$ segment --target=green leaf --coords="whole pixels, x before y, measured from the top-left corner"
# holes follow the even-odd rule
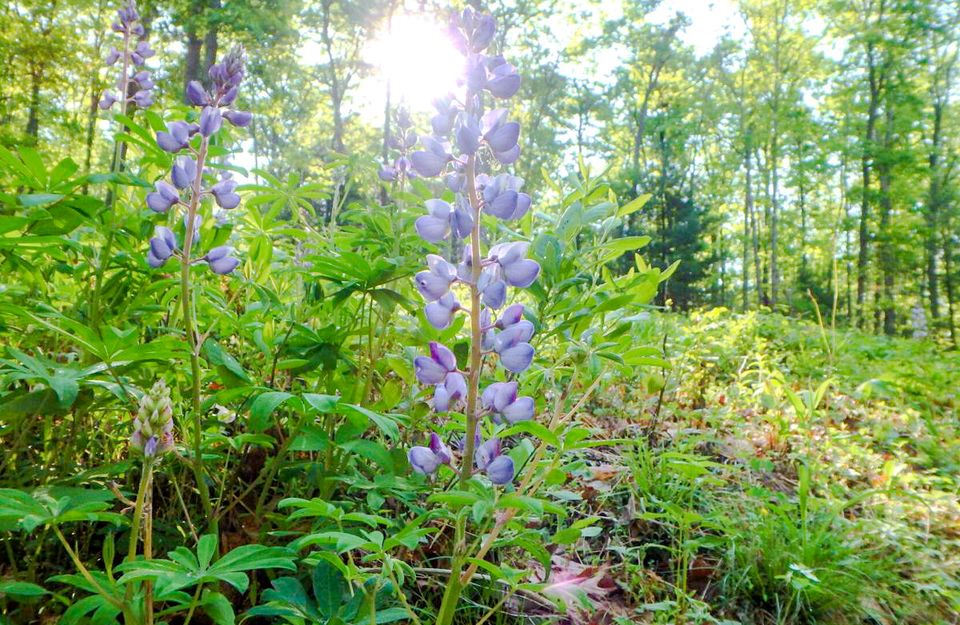
[[[34,598],[49,594],[46,590],[39,585],[27,582],[15,581],[10,582],[0,582],[0,595],[6,595],[18,598]]]
[[[253,432],[261,432],[267,429],[270,424],[270,418],[279,406],[291,399],[295,399],[294,395],[290,393],[281,391],[269,391],[258,396],[253,402],[250,409],[249,430]]]
[[[346,583],[341,572],[326,560],[319,560],[314,569],[312,575],[313,592],[317,602],[317,607],[325,617],[330,618],[338,613],[343,599]]]
[[[619,217],[624,217],[633,213],[641,209],[651,198],[651,194],[642,194],[619,208],[617,215]]]
[[[235,614],[231,603],[222,593],[205,590],[200,604],[205,612],[216,625],[234,625],[236,621]]]
[[[347,413],[353,413],[365,417],[374,423],[378,428],[382,432],[392,440],[398,440],[400,435],[399,426],[396,418],[392,415],[383,415],[370,410],[361,406],[349,404],[342,404],[340,409]]]

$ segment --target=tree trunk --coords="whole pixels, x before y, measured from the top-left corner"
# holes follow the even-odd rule
[[[221,8],[221,4],[220,0],[209,0],[208,4],[207,21],[207,29],[205,34],[203,43],[204,49],[204,66],[201,71],[204,73],[205,82],[210,86],[210,80],[206,73],[207,68],[216,63],[218,52],[218,16],[214,14]]]
[[[930,181],[927,208],[925,212],[925,219],[927,231],[925,240],[927,285],[930,311],[932,320],[937,320],[939,316],[939,302],[937,260],[937,239],[939,226],[938,221],[941,199],[940,184],[939,155],[942,138],[943,103],[938,101],[934,103],[933,128],[932,143],[928,161]]]
[[[886,100],[884,143],[885,157],[879,166],[880,197],[879,252],[879,266],[882,276],[882,300],[883,332],[890,337],[896,330],[894,287],[895,259],[891,232],[892,204],[891,182],[892,176],[892,166],[890,162],[890,154],[893,150],[894,103],[889,95]]]
[[[323,18],[321,34],[328,59],[328,77],[334,126],[331,144],[333,151],[340,153],[344,152],[343,137],[344,133],[342,113],[342,105],[343,95],[333,48],[333,43],[330,30],[331,20],[332,0],[325,0],[322,4],[323,12]]]
[[[858,326],[862,328],[865,322],[864,310],[867,285],[867,276],[869,249],[869,231],[870,191],[872,156],[874,150],[875,132],[879,102],[879,85],[875,57],[875,44],[870,40],[867,45],[869,95],[868,114],[861,160],[862,186],[860,218],[859,223],[859,243],[857,267],[857,290]]]
[[[752,178],[752,166],[751,159],[752,151],[750,130],[748,130],[744,138],[745,143],[744,156],[745,182],[744,207],[743,257],[742,264],[743,277],[742,296],[743,311],[748,310],[749,266],[749,252],[751,228],[751,218],[753,211]]]
[[[27,136],[32,138],[35,145],[37,141],[39,132],[40,85],[43,77],[44,67],[42,63],[32,66],[31,73],[30,94],[31,92],[28,116],[28,120],[25,128],[25,132]]]
[[[184,73],[184,88],[190,81],[201,81],[201,58],[202,46],[203,42],[198,33],[198,20],[203,11],[203,5],[201,0],[192,0],[190,11],[191,17],[187,20],[186,37],[187,41],[186,45],[186,49]]]
[[[948,309],[948,329],[952,344],[955,349],[958,345],[956,329],[954,308],[955,300],[953,272],[953,253],[952,236],[948,234],[944,239],[943,254],[944,252],[944,265],[945,273],[944,278]]]

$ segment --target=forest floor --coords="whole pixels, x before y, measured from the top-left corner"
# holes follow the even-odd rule
[[[596,534],[554,556],[554,572],[578,579],[598,612],[569,615],[572,623],[823,623],[924,624],[957,623],[960,610],[960,446],[958,414],[960,403],[960,354],[939,349],[929,341],[884,338],[849,330],[825,331],[815,325],[771,314],[739,314],[718,310],[689,317],[658,316],[650,328],[650,343],[665,343],[671,369],[651,372],[631,387],[605,394],[593,404],[590,418],[612,438],[639,440],[636,444],[600,451],[582,464],[574,502],[581,517],[600,517]]]

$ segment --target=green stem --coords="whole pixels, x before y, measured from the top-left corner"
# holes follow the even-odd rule
[[[187,211],[186,228],[181,263],[181,301],[184,331],[190,346],[191,356],[190,360],[192,383],[191,389],[193,430],[193,469],[205,518],[209,519],[213,533],[217,534],[217,521],[214,516],[207,483],[205,479],[202,455],[201,374],[198,338],[194,324],[195,313],[191,294],[190,271],[192,259],[191,254],[194,236],[194,232],[202,189],[203,173],[209,142],[208,137],[202,137],[197,156],[197,170]]]
[[[469,286],[471,302],[470,310],[471,336],[470,361],[468,375],[468,390],[466,406],[466,434],[464,451],[461,462],[460,482],[466,482],[472,475],[476,433],[478,425],[477,412],[477,403],[482,361],[481,297],[477,286],[481,271],[480,238],[480,204],[476,186],[476,158],[473,154],[468,159],[465,169],[468,195],[473,212],[474,221],[471,236],[472,282]]]
[[[148,458],[144,460],[141,478],[138,490],[133,517],[131,522],[130,535],[128,543],[128,552],[125,562],[131,562],[136,559],[140,530],[144,508],[147,499],[147,495],[152,477],[153,464],[152,459]]]
[[[90,307],[92,326],[98,330],[102,314],[100,302],[105,272],[108,266],[116,229],[108,225],[109,229],[106,242],[100,256],[95,276],[95,282]],[[127,94],[129,86],[129,58],[130,38],[129,31],[124,34],[123,47],[123,59],[122,74],[120,86],[120,116],[127,117]],[[121,167],[122,141],[116,140],[114,147],[114,152],[111,173],[117,175]],[[105,204],[105,217],[111,217],[116,193],[111,187],[108,192]],[[116,185],[115,179],[111,184]]]
[[[77,553],[70,545],[57,525],[52,525],[53,530],[81,575],[105,600],[116,607],[122,608],[126,612],[126,607],[125,602],[121,602],[118,598],[106,592],[100,585],[81,561]]]

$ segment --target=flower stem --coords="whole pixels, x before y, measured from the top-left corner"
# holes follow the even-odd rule
[[[461,462],[460,482],[464,482],[472,476],[475,441],[478,424],[477,406],[482,358],[481,300],[478,285],[481,270],[480,237],[480,211],[479,200],[476,188],[476,157],[472,154],[468,159],[465,169],[466,181],[469,200],[473,211],[473,226],[471,232],[471,260],[472,280],[469,286],[471,302],[470,311],[471,330],[470,359],[466,413],[466,426],[464,452]]]
[[[100,303],[105,271],[106,271],[112,249],[116,229],[108,225],[108,233],[106,242],[101,252],[95,276],[94,289],[91,298],[90,310],[92,325],[98,331],[101,318],[101,308]],[[123,58],[122,75],[120,85],[120,116],[127,117],[127,94],[129,87],[129,72],[130,36],[129,32],[125,32],[123,42]],[[121,158],[123,154],[121,140],[115,140],[113,159],[111,166],[111,173],[117,175],[122,167]],[[116,181],[112,180],[113,187],[108,189],[105,201],[105,218],[112,217],[111,208],[112,210],[116,194],[115,189]],[[124,124],[120,129],[125,129]]]
[[[193,460],[192,464],[205,518],[209,519],[215,534],[217,522],[213,514],[208,487],[205,478],[202,457],[201,373],[199,354],[200,347],[194,324],[195,313],[191,294],[190,269],[192,260],[191,255],[194,233],[202,186],[203,173],[209,140],[207,137],[202,137],[197,156],[197,170],[187,211],[181,268],[181,301],[184,331],[190,346],[192,387],[191,392],[192,405],[191,410],[193,425]]]

